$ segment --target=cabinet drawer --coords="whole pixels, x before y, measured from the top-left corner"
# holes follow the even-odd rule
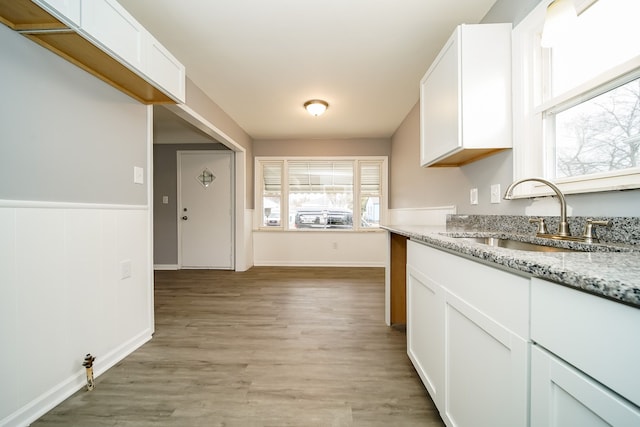
[[[636,405],[640,405],[640,388],[637,383],[640,379],[640,340],[637,335],[640,330],[640,310],[632,307],[539,279],[532,279],[531,320],[531,338],[535,342],[632,402]]]
[[[478,262],[418,243],[409,240],[408,245],[408,264],[417,266],[436,283],[445,286],[450,293],[464,300],[472,306],[519,336],[528,340],[529,334],[529,290],[530,282],[529,278],[491,267]]]

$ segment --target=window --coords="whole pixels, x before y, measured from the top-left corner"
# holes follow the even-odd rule
[[[256,158],[256,210],[260,217],[258,224],[265,229],[304,230],[358,230],[377,229],[386,212],[386,195],[387,159],[382,157],[336,158],[265,158]]]
[[[516,179],[539,176],[552,180],[566,193],[575,193],[640,187],[640,41],[640,28],[635,21],[640,14],[640,2],[636,0],[574,0],[579,13],[578,21],[570,36],[550,49],[541,49],[539,41],[548,0],[544,1],[513,30],[514,90],[514,170]],[[532,183],[515,188],[520,196],[543,195],[549,190],[544,186]]]

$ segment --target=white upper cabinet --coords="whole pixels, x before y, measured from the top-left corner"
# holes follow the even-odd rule
[[[145,67],[143,50],[145,38],[145,30],[117,1],[107,0],[82,0],[81,31],[84,36],[95,42],[136,69],[144,71]]]
[[[80,24],[81,0],[34,0],[32,1],[38,5],[58,19],[73,28],[77,28]]]
[[[107,50],[109,54],[123,61],[164,92],[179,102],[185,102],[185,67],[165,48],[132,16],[117,2],[113,0],[82,0],[81,23],[80,31],[86,37]]]
[[[147,55],[147,66],[146,73],[150,79],[175,97],[179,102],[185,102],[185,95],[186,73],[184,65],[180,62],[162,45],[149,33],[147,33],[145,50]]]
[[[185,102],[186,71],[184,66],[129,13],[115,0],[14,0],[0,11],[0,22],[49,49],[130,96],[145,104]]]
[[[511,24],[488,24],[466,25],[458,26],[420,82],[421,131],[420,140],[421,166],[460,166],[512,146],[511,127]]]

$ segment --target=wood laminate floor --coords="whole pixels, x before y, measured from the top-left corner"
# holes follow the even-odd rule
[[[93,392],[79,391],[33,424],[39,426],[393,426],[444,426],[435,408],[407,357],[405,332],[384,325],[384,270],[379,268],[300,268],[256,267],[246,272],[200,270],[160,271],[155,273],[156,331],[152,340],[98,378]]]

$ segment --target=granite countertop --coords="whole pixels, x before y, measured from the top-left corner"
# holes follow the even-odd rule
[[[588,252],[533,252],[495,247],[460,239],[455,237],[491,237],[510,238],[538,243],[533,236],[488,232],[450,231],[444,226],[386,225],[382,228],[420,242],[503,268],[562,284],[636,307],[640,309],[640,249],[635,245],[619,245],[612,247],[608,245],[588,245]],[[562,242],[555,245],[578,247],[585,244]]]

